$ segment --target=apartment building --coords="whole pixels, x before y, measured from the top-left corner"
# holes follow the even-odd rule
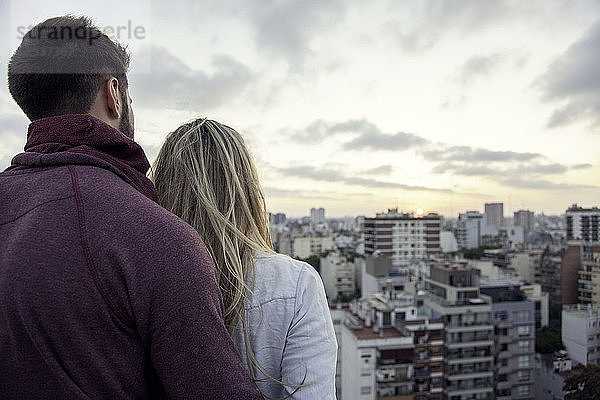
[[[357,268],[360,268],[360,259],[351,258],[337,251],[331,251],[326,257],[322,257],[320,261],[320,272],[327,297],[330,301],[334,301],[341,296],[351,296],[356,294],[356,285],[355,278]]]
[[[387,291],[390,284],[395,291],[408,291],[411,284],[410,278],[405,271],[400,272],[394,269],[390,258],[376,254],[368,256],[361,260],[361,294],[365,296],[372,293],[383,292]]]
[[[507,283],[495,283],[480,287],[481,294],[490,298],[492,302],[492,316],[494,324],[494,355],[496,367],[495,378],[495,400],[524,399],[533,399],[534,395],[535,337],[535,303],[522,294],[519,284]]]
[[[591,304],[584,305],[578,304],[579,305],[563,306],[562,313],[562,340],[571,359],[585,365],[592,363],[600,364],[600,308],[593,308]]]
[[[549,300],[551,304],[562,304],[561,287],[561,272],[562,258],[564,254],[564,249],[552,249],[548,248],[544,250],[539,263],[536,265],[534,275],[534,281],[541,285],[542,291],[549,294]]]
[[[442,322],[418,315],[412,295],[395,295],[393,290],[385,295],[381,293],[373,294],[351,304],[351,313],[343,323],[341,336],[342,358],[341,362],[342,374],[342,385],[341,400],[374,400],[443,399],[443,347],[444,339]]]
[[[523,227],[524,231],[527,232],[533,231],[535,222],[535,216],[533,211],[525,210],[520,210],[513,213],[513,225]]]
[[[510,265],[522,278],[526,282],[535,282],[535,271],[541,260],[543,254],[543,250],[537,249],[527,250],[514,252],[510,261]]]
[[[492,306],[490,297],[481,296],[479,289],[479,270],[460,265],[432,265],[430,271],[430,277],[424,279],[427,293],[423,297],[424,310],[430,317],[443,319],[445,329],[444,371],[445,375],[444,398],[449,400],[494,399],[494,327],[491,320]]]
[[[542,291],[541,285],[537,284],[522,284],[520,289],[526,296],[530,300],[534,302],[535,314],[535,330],[540,329],[549,325],[549,294]]]
[[[494,227],[498,229],[504,225],[503,204],[504,203],[499,202],[495,203],[485,203],[484,209],[485,217],[485,222],[487,226]]]
[[[311,208],[310,213],[310,219],[311,223],[315,224],[322,223],[326,221],[325,216],[325,212],[324,208]]]
[[[484,223],[482,214],[476,211],[468,211],[465,213],[461,213],[458,218],[456,236],[457,244],[459,249],[468,249],[480,247],[482,244],[481,240],[482,238],[482,224]]]
[[[334,244],[333,237],[329,235],[312,235],[308,236],[303,236],[292,238],[292,253],[293,257],[306,258],[312,255],[320,255],[328,250],[332,250],[335,248]]]
[[[435,213],[429,213],[423,216],[415,216],[411,213],[400,213],[397,209],[390,209],[385,213],[378,213],[375,218],[364,218],[362,231],[364,239],[365,254],[370,255],[376,252],[391,258],[393,266],[399,269],[407,267],[412,261],[426,259],[436,256],[441,252],[440,242],[441,216]]]
[[[600,237],[600,210],[598,207],[588,208],[583,208],[574,204],[566,210],[566,235],[568,241],[581,242],[588,244],[599,243]]]
[[[592,246],[582,246],[582,254],[581,267],[578,272],[578,299],[580,304],[592,304],[593,307],[600,307],[600,245],[596,245]]]

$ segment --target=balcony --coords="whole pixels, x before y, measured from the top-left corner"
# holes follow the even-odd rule
[[[462,348],[467,347],[481,347],[492,346],[493,344],[493,340],[479,340],[481,341],[461,342],[453,343],[447,342],[447,347],[450,349]]]
[[[493,371],[489,370],[487,371],[466,373],[454,374],[450,372],[446,374],[446,377],[449,381],[456,380],[481,379],[482,378],[491,378],[493,375]]]
[[[456,333],[448,334],[446,342],[447,344],[472,342],[485,341],[489,340],[491,335],[488,333],[476,332],[478,333],[470,332],[464,332],[462,333]]]
[[[476,383],[469,382],[465,382],[458,384],[448,385],[446,388],[446,392],[448,396],[456,396],[469,395],[479,393],[493,393],[493,385],[490,379]]]
[[[409,369],[380,368],[379,368],[376,371],[376,378],[377,382],[383,383],[387,383],[404,382],[412,379],[412,371]]]
[[[487,330],[492,331],[494,328],[494,326],[488,323],[484,323],[480,324],[474,324],[464,325],[458,324],[446,326],[446,333],[471,332]]]
[[[467,375],[475,373],[490,373],[493,371],[493,367],[492,363],[479,363],[475,366],[471,365],[460,364],[451,366],[446,370],[446,374],[455,376],[462,375]],[[457,378],[460,379],[468,379],[466,378]]]
[[[493,362],[493,357],[489,354],[477,355],[479,354],[472,354],[468,356],[458,356],[454,358],[447,358],[447,364],[463,364],[467,363],[486,362]]]

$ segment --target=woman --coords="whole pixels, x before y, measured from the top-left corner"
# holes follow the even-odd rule
[[[263,195],[253,161],[241,137],[235,130],[212,120],[199,119],[182,126],[169,135],[160,152],[154,167],[153,176],[159,196],[159,203],[195,228],[208,248],[216,267],[225,310],[225,323],[240,353],[249,373],[265,398],[324,399],[335,399],[335,376],[337,345],[322,282],[316,271],[308,264],[275,253],[272,248]]]

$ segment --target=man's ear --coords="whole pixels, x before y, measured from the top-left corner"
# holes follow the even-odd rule
[[[121,98],[119,90],[119,83],[116,78],[112,77],[105,84],[107,100],[108,115],[116,120],[120,120],[122,109]]]

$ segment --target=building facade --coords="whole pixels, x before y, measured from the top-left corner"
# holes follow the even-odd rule
[[[339,298],[345,296],[354,296],[356,291],[356,284],[355,280],[357,265],[360,267],[360,259],[351,259],[347,256],[342,254],[338,251],[333,251],[320,259],[320,274],[322,278],[327,297],[330,301],[334,301]]]
[[[373,294],[351,304],[351,313],[346,319],[342,327],[341,340],[343,351],[341,355],[342,381],[341,400],[377,400],[442,399],[444,378],[443,365],[443,345],[444,341],[443,324],[440,320],[434,320],[418,315],[413,296],[395,296],[393,292]]]
[[[588,244],[599,243],[600,237],[600,227],[599,223],[600,219],[600,211],[599,207],[587,208],[578,207],[577,204],[574,204],[566,210],[566,235],[568,241],[582,241]]]
[[[579,296],[578,285],[579,271],[581,270],[582,262],[582,245],[578,244],[570,244],[566,249],[561,261],[560,277],[561,291],[561,304],[576,304],[579,302],[578,297]]]
[[[513,213],[513,225],[523,227],[525,232],[529,232],[534,230],[535,216],[533,211],[525,210],[520,210]]]
[[[486,225],[500,229],[504,224],[503,203],[498,202],[496,203],[485,203],[484,209]]]
[[[496,366],[495,381],[495,398],[499,400],[522,399],[534,399],[534,393],[535,339],[536,320],[535,315],[535,303],[522,294],[518,284],[507,284],[497,283],[492,285],[488,285],[480,287],[481,293],[489,297],[492,302],[492,313],[494,325],[494,354]]]
[[[378,213],[375,218],[364,218],[362,231],[364,239],[365,254],[370,255],[377,252],[390,258],[394,267],[399,268],[407,267],[412,261],[426,259],[439,255],[441,251],[440,242],[441,218],[438,214],[430,213],[421,217],[417,217],[409,213],[399,213],[397,209],[389,209],[387,213]]]
[[[596,245],[592,246],[582,246],[582,254],[581,267],[578,272],[578,299],[580,304],[592,304],[593,307],[600,307],[600,245]]]
[[[565,252],[561,249],[554,249],[546,248],[542,254],[540,262],[535,268],[534,279],[535,283],[541,284],[542,291],[549,294],[549,300],[551,304],[562,304],[561,287],[561,270],[562,258]]]
[[[316,224],[325,222],[325,212],[324,208],[311,208],[310,213],[310,215],[311,223]]]
[[[589,363],[600,364],[600,308],[594,309],[591,304],[585,306],[580,304],[571,306],[563,306],[562,313],[562,340],[571,359],[585,365]]]
[[[313,235],[309,236],[303,236],[292,238],[292,253],[293,257],[302,258],[307,258],[312,255],[320,255],[328,250],[332,250],[335,248],[334,244],[333,237],[329,235]]]
[[[466,266],[436,265],[431,267],[429,278],[425,278],[425,288],[427,293],[423,299],[424,310],[433,318],[440,318],[444,322],[445,330],[444,369],[445,377],[444,398],[450,400],[477,399],[494,399],[494,327],[491,319],[492,307],[490,299],[479,295],[479,271]]]
[[[480,247],[483,244],[481,243],[482,233],[483,215],[476,211],[468,211],[465,213],[461,213],[458,218],[456,236],[457,244],[459,249],[468,249]]]

